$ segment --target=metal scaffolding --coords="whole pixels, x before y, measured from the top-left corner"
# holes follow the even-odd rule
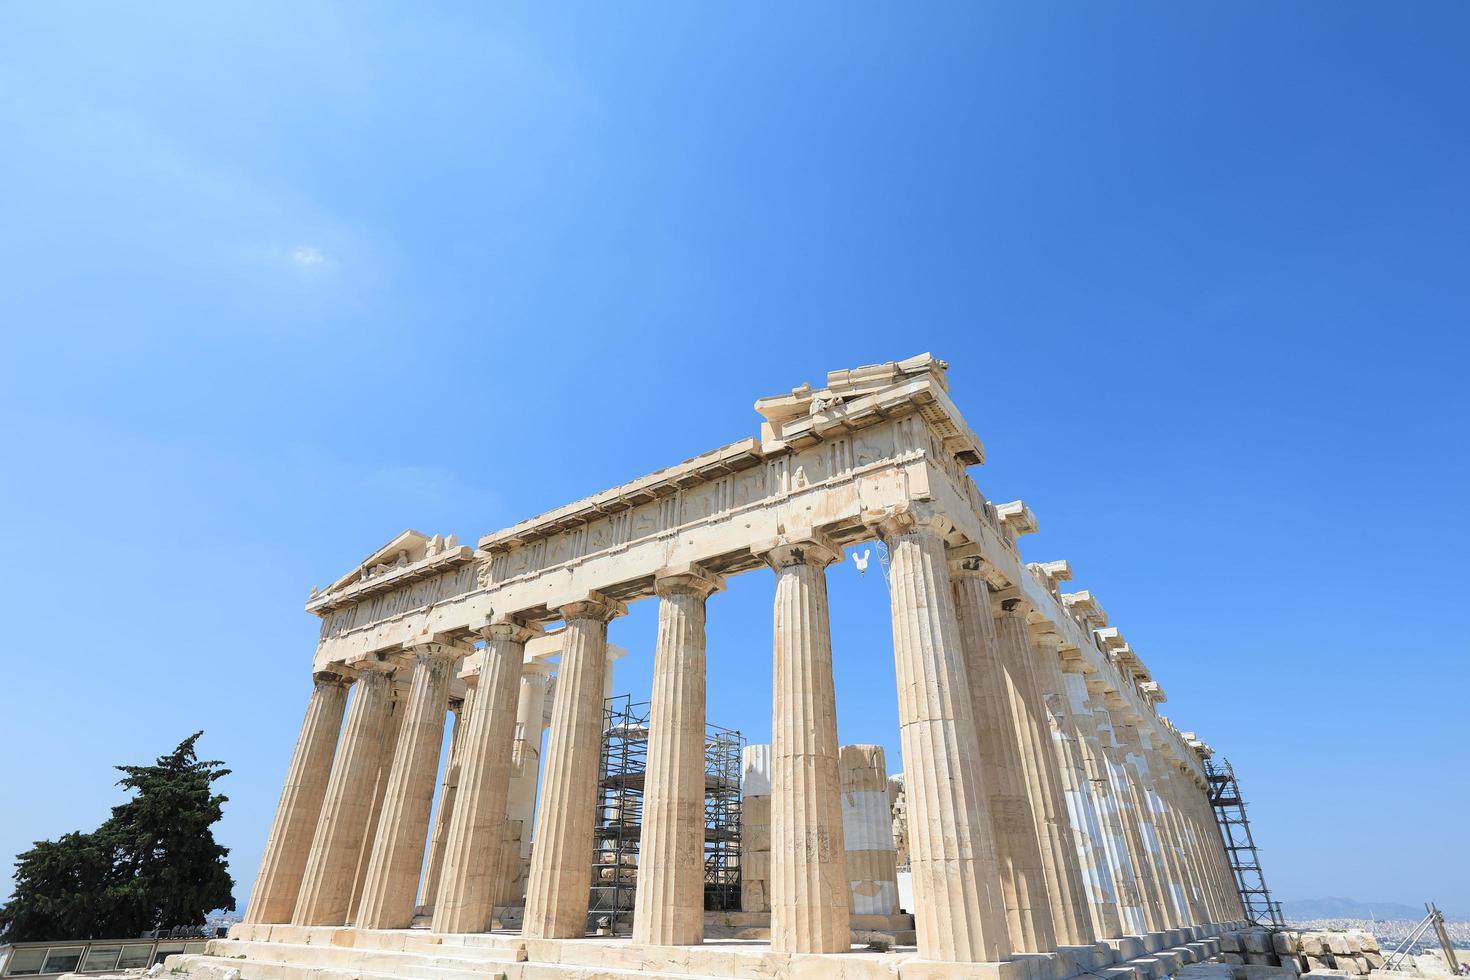
[[[1236,776],[1228,759],[1219,764],[1207,758],[1204,763],[1209,785],[1209,797],[1217,819],[1225,849],[1229,858],[1246,917],[1258,926],[1285,928],[1285,923],[1279,902],[1274,901],[1265,882],[1244,802]]]
[[[637,885],[637,865],[647,762],[649,702],[633,702],[630,695],[619,695],[605,700],[600,789],[593,855],[593,879],[589,904],[589,930],[617,935],[630,933]],[[707,724],[705,749],[706,769],[704,856],[705,908],[713,910],[739,909],[740,899],[741,762],[745,739],[739,731]]]

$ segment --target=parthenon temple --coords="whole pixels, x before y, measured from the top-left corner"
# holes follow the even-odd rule
[[[1085,974],[1139,980],[1211,954],[1217,937],[1245,926],[1242,900],[1206,790],[1209,747],[1161,714],[1164,690],[1092,593],[1070,590],[1067,561],[1023,562],[1018,542],[1038,525],[1025,503],[988,501],[969,473],[985,452],[951,397],[947,363],[929,355],[847,370],[755,402],[760,433],[481,537],[475,545],[405,531],[306,603],[321,621],[305,714],[244,921],[204,953],[170,961],[196,975],[248,980],[485,974],[514,978],[684,976],[1062,979]],[[706,600],[743,572],[772,583],[772,740],[745,750],[744,908],[733,916],[705,908],[706,664]],[[608,623],[645,597],[659,604],[630,934],[609,934],[589,908],[605,726],[616,648],[608,645]],[[880,747],[839,745],[826,570],[857,544],[881,550],[890,606],[901,754],[891,781]]]

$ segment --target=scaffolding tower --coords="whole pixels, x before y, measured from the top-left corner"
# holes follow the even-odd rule
[[[1225,849],[1229,858],[1246,917],[1257,926],[1284,928],[1285,923],[1279,902],[1274,901],[1265,882],[1244,802],[1233,768],[1227,759],[1220,765],[1207,757],[1204,762],[1209,788],[1209,797],[1218,822]]]
[[[614,935],[630,933],[632,924],[647,761],[649,702],[633,702],[631,695],[618,695],[605,700],[598,810],[594,828],[593,877],[589,906],[589,931]],[[740,898],[741,761],[745,740],[740,731],[707,724],[705,747],[704,864],[705,908],[712,910],[739,909]]]

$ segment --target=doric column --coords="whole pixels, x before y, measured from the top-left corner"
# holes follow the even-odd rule
[[[1016,728],[1013,723],[1006,681],[997,645],[989,589],[978,557],[963,557],[950,562],[979,749],[979,765],[991,823],[1011,947],[1014,952],[1050,952],[1056,945],[1037,826],[1025,783]]]
[[[783,953],[819,953],[847,951],[850,947],[847,873],[840,811],[835,701],[825,567],[841,558],[839,550],[815,535],[804,539],[788,539],[764,549],[761,555],[775,571],[771,819],[771,949]]]
[[[1143,916],[1140,891],[1121,818],[1119,804],[1109,769],[1109,763],[1104,755],[1090,701],[1085,674],[1086,667],[1080,657],[1072,656],[1063,661],[1063,682],[1077,727],[1085,776],[1091,788],[1100,826],[1102,842],[1107,856],[1108,870],[1112,877],[1121,930],[1124,934],[1141,935],[1149,931]]]
[[[770,912],[771,842],[771,747],[767,744],[746,745],[742,754],[742,804],[740,854],[741,884],[741,910],[748,912]]]
[[[1122,935],[1116,894],[1097,806],[1086,772],[1077,720],[1074,716],[1063,673],[1059,639],[1048,623],[1033,626],[1034,662],[1050,721],[1053,746],[1057,756],[1069,825],[1082,874],[1095,938],[1114,938]]]
[[[530,858],[542,745],[548,716],[547,705],[549,666],[540,660],[523,663],[517,702],[514,745],[507,806],[505,839],[510,846],[505,855],[506,871],[497,905],[518,906],[523,904]]]
[[[470,718],[462,753],[460,798],[449,831],[445,849],[445,869],[432,923],[433,931],[443,933],[485,932],[490,926],[493,904],[499,890],[511,764],[514,745],[516,710],[526,643],[535,632],[514,622],[498,622],[482,629],[486,644],[480,652],[476,710]]]
[[[330,775],[334,752],[342,724],[350,680],[338,672],[324,671],[314,675],[313,687],[244,920],[251,923],[290,923],[293,914]]]
[[[1043,867],[1046,874],[1054,928],[1060,945],[1085,945],[1095,941],[1077,853],[1072,839],[1056,753],[1034,666],[1024,607],[1018,598],[1002,599],[997,631],[1023,763],[1043,851]]]
[[[412,922],[416,895],[423,864],[434,783],[442,747],[449,682],[455,661],[467,651],[447,644],[427,643],[409,647],[413,669],[400,732],[355,924],[360,928],[377,929],[408,928]]]
[[[292,921],[296,925],[345,925],[352,896],[356,864],[368,827],[373,787],[376,779],[384,734],[390,720],[392,701],[392,681],[389,674],[375,665],[362,668],[355,682],[307,860]]]
[[[608,621],[626,610],[622,603],[597,594],[561,608],[566,636],[560,660],[545,769],[545,783],[534,820],[536,831],[523,924],[523,935],[529,938],[571,938],[585,935],[592,870],[593,833],[604,717],[603,702]]]
[[[1150,736],[1141,727],[1136,730],[1140,743],[1139,754],[1146,769],[1145,777],[1151,795],[1156,832],[1159,836],[1165,864],[1172,886],[1173,902],[1176,914],[1176,926],[1183,927],[1195,921],[1187,869],[1184,863],[1182,846],[1176,834],[1176,825],[1167,787],[1168,770],[1161,768],[1158,755],[1150,749]]]
[[[896,862],[885,755],[882,745],[852,744],[841,746],[839,764],[843,829],[849,880],[849,907],[851,915],[890,916],[898,913]]]
[[[356,861],[353,876],[352,894],[347,920],[349,924],[355,922],[361,901],[368,868],[370,864],[381,814],[405,711],[407,683],[402,680],[403,671],[396,671],[394,677],[392,709],[382,737],[377,772],[372,786],[368,821]]]
[[[1118,802],[1118,810],[1139,897],[1144,932],[1159,932],[1166,928],[1163,894],[1157,876],[1157,865],[1151,853],[1144,829],[1145,823],[1144,804],[1138,795],[1131,768],[1126,763],[1126,751],[1115,727],[1113,713],[1107,703],[1109,693],[1105,680],[1089,679],[1090,703],[1102,746],[1103,756],[1111,789]]]
[[[1159,906],[1157,930],[1173,929],[1184,923],[1175,902],[1176,897],[1171,870],[1165,856],[1163,843],[1155,822],[1155,807],[1150,789],[1146,762],[1142,759],[1136,728],[1128,710],[1115,691],[1107,695],[1112,721],[1113,735],[1121,750],[1120,765],[1132,795],[1135,817],[1144,852],[1144,859],[1150,864]]]
[[[1005,959],[1011,951],[987,795],[979,762],[972,682],[968,675],[946,557],[942,517],[927,509],[910,508],[888,516],[878,528],[890,552],[889,584],[915,918],[919,955],[925,959],[956,962],[991,962]]]
[[[1164,772],[1163,785],[1180,863],[1188,883],[1192,924],[1200,924],[1213,921],[1209,906],[1208,882],[1199,862],[1198,848],[1194,842],[1182,789],[1184,778],[1178,762],[1162,749],[1155,746],[1155,753]]]
[[[441,783],[419,896],[417,903],[419,909],[432,909],[436,903],[444,859],[445,842],[456,804],[461,767],[461,757],[464,729],[472,707],[474,686],[468,683],[464,700],[451,698],[449,705],[450,714],[454,718],[449,756]]]
[[[497,906],[523,906],[529,868],[543,738],[551,715],[548,694],[550,665],[537,659],[523,664],[518,699],[505,829],[506,849],[503,856],[506,871],[502,877],[500,894],[496,901]]]
[[[655,586],[660,602],[649,720],[649,734],[633,932],[634,943],[662,945],[691,945],[703,942],[706,673],[706,599],[722,584],[696,568],[657,577]]]

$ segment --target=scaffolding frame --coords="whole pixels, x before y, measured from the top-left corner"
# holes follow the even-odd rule
[[[592,855],[593,877],[589,902],[589,931],[617,935],[630,934],[633,917],[648,749],[649,703],[625,694],[605,699],[598,805]],[[746,740],[739,730],[708,724],[705,738],[704,859],[705,909],[739,910],[741,885],[740,850],[742,805],[741,782],[742,755]]]
[[[1246,917],[1255,925],[1276,928],[1285,928],[1285,922],[1279,902],[1274,901],[1265,881],[1247,813],[1247,808],[1232,766],[1227,758],[1220,765],[1207,757],[1204,762],[1209,788],[1209,799],[1215,813],[1223,843],[1228,856]]]

